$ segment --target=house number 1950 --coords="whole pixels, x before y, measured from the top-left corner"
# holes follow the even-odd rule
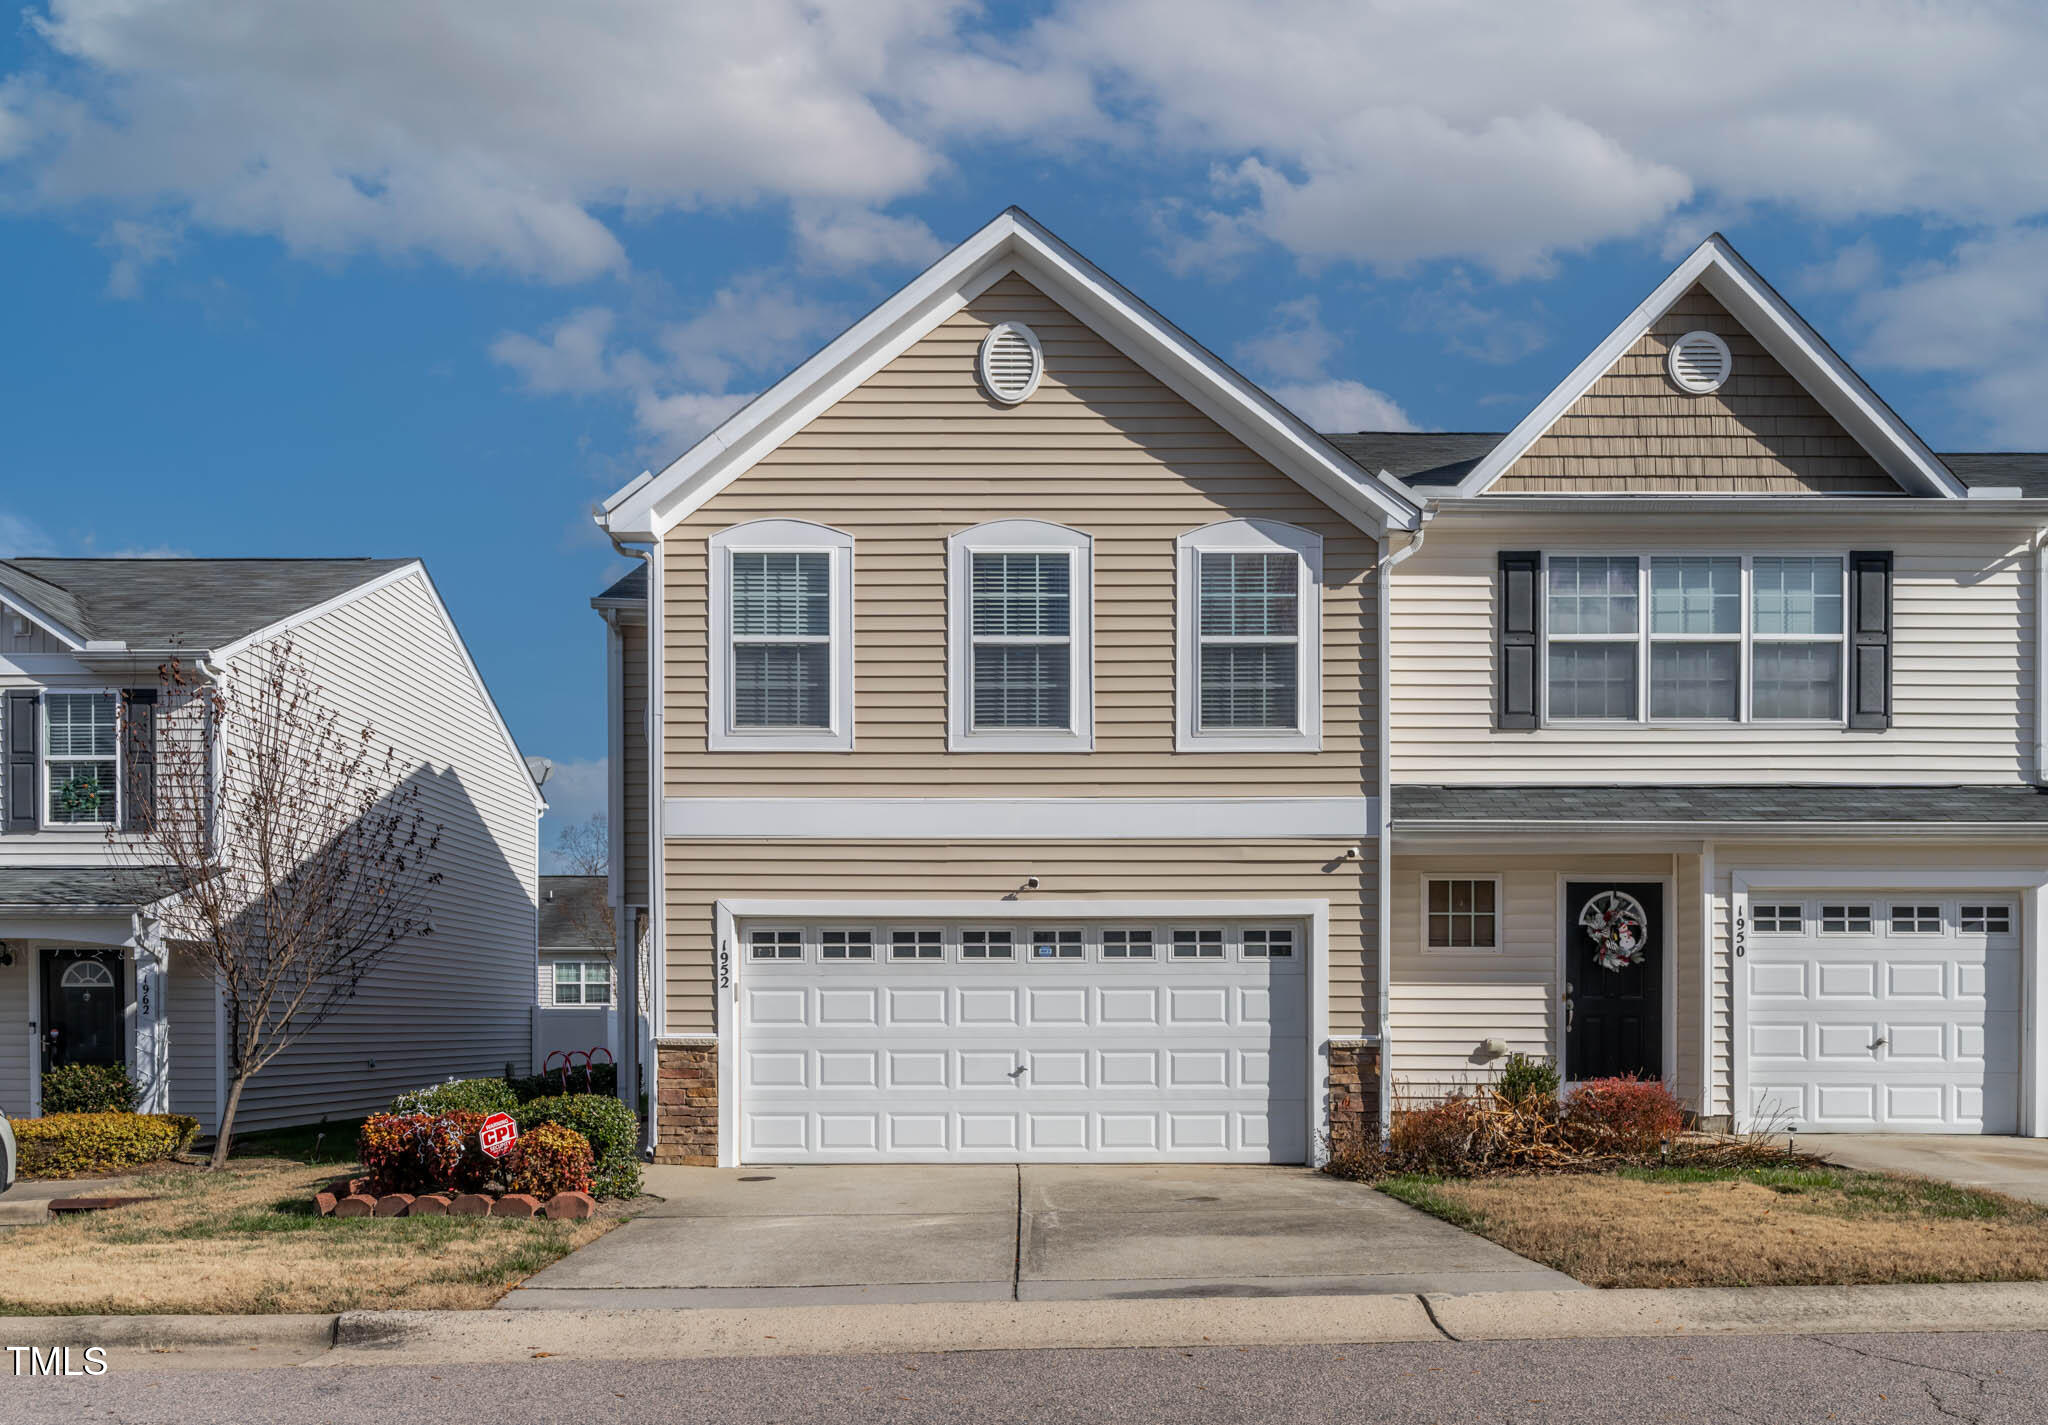
[[[1736,958],[1743,958],[1746,953],[1746,940],[1747,920],[1745,915],[1739,914],[1735,917],[1734,928],[1734,954]]]

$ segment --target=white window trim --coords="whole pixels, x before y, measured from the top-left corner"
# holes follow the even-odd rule
[[[721,531],[709,540],[711,598],[708,620],[707,675],[707,744],[711,751],[851,751],[854,745],[853,537],[842,531],[807,521],[775,519],[749,522]],[[830,723],[827,729],[784,730],[735,727],[733,718],[732,553],[827,553],[830,557]]]
[[[1689,728],[1844,729],[1847,724],[1850,600],[1848,552],[1841,549],[1771,549],[1752,553],[1696,548],[1644,550],[1632,555],[1608,550],[1563,548],[1543,553],[1539,586],[1543,624],[1538,685],[1542,727],[1572,730],[1635,728]],[[1739,558],[1741,562],[1740,634],[1655,634],[1651,633],[1650,562],[1658,558]],[[1740,643],[1737,717],[1733,719],[1653,718],[1650,714],[1651,645],[1663,642]],[[1551,628],[1548,603],[1549,569],[1553,559],[1634,558],[1637,566],[1637,631],[1632,635],[1557,635]],[[1754,634],[1753,565],[1759,559],[1830,559],[1839,562],[1842,574],[1842,628],[1835,636]],[[1550,718],[1548,701],[1548,655],[1553,641],[1588,643],[1633,643],[1637,648],[1635,718]],[[1820,644],[1833,641],[1838,647],[1836,717],[1824,719],[1766,719],[1753,716],[1753,648],[1760,643]]]
[[[99,687],[45,687],[39,690],[36,707],[38,742],[37,766],[38,826],[45,831],[83,833],[103,836],[110,830],[119,830],[124,824],[124,760],[121,754],[125,723],[119,690]],[[97,758],[56,757],[52,754],[49,719],[50,697],[71,695],[102,696],[113,698],[115,710],[114,811],[112,820],[68,822],[52,820],[51,799],[50,767],[53,761],[93,761]]]
[[[1322,537],[1312,531],[1273,520],[1242,519],[1220,522],[1184,533],[1177,538],[1176,657],[1176,752],[1248,752],[1321,751],[1322,739]],[[1200,681],[1199,567],[1203,552],[1291,552],[1299,559],[1297,648],[1298,724],[1294,729],[1203,731],[1199,727]]]
[[[1418,879],[1418,945],[1421,952],[1430,956],[1475,956],[1497,957],[1504,953],[1505,910],[1503,876],[1498,873],[1468,873],[1433,871],[1421,873]],[[1433,946],[1430,942],[1429,886],[1434,881],[1490,882],[1494,890],[1494,944],[1490,946]]]
[[[556,957],[550,961],[549,984],[549,1007],[574,1009],[591,1008],[613,1009],[617,1003],[617,984],[611,961],[597,956],[584,957]],[[592,1003],[585,998],[573,1004],[557,999],[560,982],[556,975],[556,968],[563,965],[578,966],[578,984],[580,993],[586,993],[590,984],[588,972],[590,966],[602,966],[608,971],[606,981],[608,997],[603,1003]]]
[[[947,541],[948,615],[947,710],[949,751],[1092,751],[1094,747],[1094,665],[1092,575],[1092,535],[1034,518],[990,522],[954,533]],[[1071,661],[1069,726],[1065,729],[975,729],[972,724],[972,561],[977,553],[1040,553],[1065,549],[1070,561],[1069,649]]]

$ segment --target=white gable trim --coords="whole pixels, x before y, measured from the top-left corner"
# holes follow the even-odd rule
[[[1416,506],[1392,481],[1365,476],[1302,421],[1195,342],[1020,210],[1011,207],[658,473],[641,477],[606,500],[597,519],[617,539],[655,539],[721,491],[803,426],[1005,275],[1015,271],[1082,319],[1130,359],[1360,528],[1375,535],[1386,526],[1412,530],[1419,516]]]
[[[1967,490],[1916,435],[1818,334],[1718,233],[1705,240],[1455,487],[1459,496],[1480,495],[1514,464],[1695,282],[1704,286],[1908,493],[1951,499],[1967,498]]]
[[[0,590],[0,610],[11,611],[27,619],[63,643],[73,652],[86,648],[86,641],[27,600],[7,590]]]

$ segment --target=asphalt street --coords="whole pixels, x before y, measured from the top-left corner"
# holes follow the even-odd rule
[[[1655,1422],[2029,1422],[2048,1419],[2048,1334],[1922,1334],[1842,1337],[1771,1337],[1197,1349],[977,1352],[936,1355],[738,1359],[621,1363],[542,1358],[511,1365],[352,1367],[113,1373],[92,1380],[0,1379],[0,1420],[11,1422],[294,1422],[381,1422],[688,1421],[695,1425],[886,1421],[893,1425],[957,1425],[961,1422],[1238,1422],[1483,1422],[1487,1425],[1650,1425]]]

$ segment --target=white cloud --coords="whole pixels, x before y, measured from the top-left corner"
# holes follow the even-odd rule
[[[5,511],[0,511],[0,558],[50,556],[58,552],[54,541],[34,522]]]
[[[181,233],[177,225],[118,218],[111,223],[99,241],[100,248],[114,254],[105,288],[106,295],[114,299],[131,300],[141,296],[142,276],[147,269],[172,257],[178,249]]]
[[[1351,379],[1328,379],[1306,383],[1284,383],[1267,387],[1269,393],[1318,432],[1349,432],[1367,430],[1413,430],[1418,427],[1392,397]]]
[[[937,257],[945,247],[922,220],[910,217],[894,217],[867,210],[818,211],[799,207],[794,216],[794,230],[800,257],[808,267],[836,272],[879,266],[923,266]]]
[[[1274,321],[1262,334],[1236,344],[1236,358],[1271,378],[1300,382],[1321,376],[1341,348],[1341,340],[1321,322],[1319,300],[1311,296],[1284,303],[1276,308]]]
[[[1799,284],[1808,291],[1831,293],[1866,291],[1879,279],[1884,264],[1876,242],[1866,235],[1841,248],[1824,261],[1808,265],[1799,274]]]
[[[1960,378],[1957,401],[1977,419],[1992,445],[2040,447],[2048,441],[2048,407],[2041,394],[2048,389],[2048,356],[2041,339],[2048,326],[2048,227],[2026,226],[1997,231],[1960,244],[1951,259],[1912,269],[1890,286],[1868,293],[1857,302],[1853,314],[1867,334],[1856,355],[1870,364]]]
[[[1549,334],[1542,322],[1529,318],[1511,316],[1498,307],[1485,306],[1473,299],[1474,285],[1463,273],[1457,273],[1439,289],[1416,293],[1409,301],[1403,324],[1405,330],[1436,335],[1446,350],[1491,364],[1507,364],[1520,360],[1547,345]]]
[[[652,332],[652,351],[617,340],[619,313],[604,307],[584,308],[559,321],[538,337],[520,332],[504,332],[488,347],[492,359],[518,373],[523,388],[537,394],[608,395],[627,399],[653,459],[674,456],[742,405],[758,387],[742,379],[772,377],[801,359],[836,320],[833,312],[758,274],[748,274],[719,290],[700,313]]]
[[[558,760],[541,790],[549,805],[540,827],[542,871],[548,874],[561,873],[567,869],[559,864],[554,848],[561,829],[584,822],[593,815],[607,813],[609,784],[606,758],[585,760]]]

